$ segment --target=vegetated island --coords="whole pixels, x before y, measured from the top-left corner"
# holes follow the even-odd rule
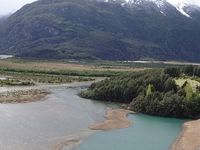
[[[79,94],[83,97],[96,100],[118,102],[122,103],[126,103],[128,108],[132,111],[137,112],[160,116],[182,118],[199,119],[200,117],[200,67],[188,66],[184,66],[186,67],[159,69],[155,69],[138,72],[124,74],[120,76],[107,79],[97,83],[92,84],[87,90]],[[190,141],[190,145],[200,146],[200,136],[198,136],[198,142],[194,144],[195,140],[193,141],[187,139],[191,138],[196,135],[200,135],[200,130],[196,130],[200,124],[198,120],[197,120],[195,125],[191,126],[188,128],[184,128],[183,136],[179,137],[179,141]],[[175,144],[174,148],[175,150],[180,149],[180,144]],[[188,134],[192,132],[186,131],[188,130],[197,132],[194,135]]]

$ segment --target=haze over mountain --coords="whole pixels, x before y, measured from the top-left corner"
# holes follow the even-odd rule
[[[0,16],[3,15],[7,15],[13,13],[22,7],[24,5],[35,1],[37,0],[0,0],[1,5],[0,6]]]
[[[91,0],[41,0],[25,6],[7,19],[0,27],[0,53],[5,54],[13,54],[17,56],[24,57],[55,59],[92,59],[115,60],[133,60],[146,59],[169,60],[194,61],[200,62],[200,4],[196,1],[182,1],[179,5],[178,1],[166,0]]]

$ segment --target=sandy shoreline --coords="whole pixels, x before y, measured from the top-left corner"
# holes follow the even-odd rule
[[[183,130],[181,134],[172,147],[172,150],[200,150],[200,120],[195,120],[197,121],[192,121],[184,123],[183,128]]]
[[[123,128],[127,128],[131,125],[131,121],[128,120],[127,115],[130,113],[134,113],[128,110],[122,109],[113,109],[109,108],[105,116],[105,121],[101,123],[96,123],[88,127],[92,130],[111,130]]]

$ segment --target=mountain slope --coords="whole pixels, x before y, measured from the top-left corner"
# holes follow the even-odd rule
[[[45,58],[50,59],[92,59],[115,60],[127,60],[150,59],[175,60],[196,61],[200,62],[200,23],[199,19],[200,15],[199,6],[186,5],[183,9],[190,17],[184,15],[175,7],[166,1],[162,1],[162,7],[156,3],[148,0],[134,0],[127,2],[124,0],[110,0],[106,1],[102,0],[40,0],[36,2],[25,6],[6,20],[0,27],[0,53],[14,54],[21,57]]]

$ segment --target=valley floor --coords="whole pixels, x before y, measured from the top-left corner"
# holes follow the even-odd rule
[[[20,80],[22,73],[23,75],[23,80],[28,80],[32,82],[37,83],[33,86],[6,86],[0,87],[0,103],[20,103],[38,101],[43,99],[50,93],[44,89],[51,87],[61,86],[66,87],[83,86],[81,85],[88,86],[95,81],[99,81],[104,79],[108,76],[113,76],[119,73],[130,71],[140,71],[148,68],[149,67],[136,68],[128,66],[114,65],[88,65],[59,63],[45,62],[25,62],[9,60],[0,60],[0,75],[7,78],[13,78],[16,80]],[[200,120],[194,121],[188,122],[184,124],[183,131],[179,138],[175,142],[171,150],[195,150],[200,148]],[[128,128],[131,124],[127,117],[130,111],[121,109],[109,109],[105,117],[105,121],[100,123],[93,123],[90,127],[88,124],[90,130],[110,130],[124,128]],[[79,144],[80,144],[82,138],[81,139],[79,135],[78,138],[74,137],[71,137],[60,142],[54,145],[52,150],[61,150],[66,147],[70,149]],[[86,132],[83,137],[88,136]],[[84,76],[84,78],[79,78],[80,76]],[[86,82],[78,82],[80,81],[88,81]],[[55,83],[53,84],[47,84],[49,83]],[[93,76],[98,76],[98,78]],[[40,81],[41,83],[37,82]]]

